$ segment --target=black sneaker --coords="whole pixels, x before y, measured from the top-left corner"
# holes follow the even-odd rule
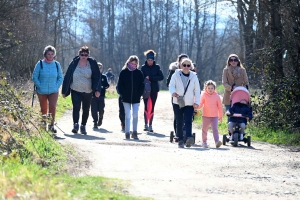
[[[97,129],[98,129],[97,123],[94,122],[94,127],[92,128]]]
[[[86,129],[86,128],[83,124],[82,126],[81,124],[80,129],[81,134],[87,135],[85,134],[87,134]]]
[[[130,139],[130,133],[125,133],[125,137],[126,139]]]
[[[132,137],[133,139],[138,140],[139,139],[137,135],[137,131],[133,131],[132,133]]]
[[[98,124],[96,125],[101,126],[102,124],[102,119],[100,118],[99,117]]]
[[[144,131],[148,131],[149,129],[148,125],[146,123],[144,126]]]
[[[48,131],[49,130],[53,133],[57,133],[57,131],[54,127],[53,125],[49,125],[48,127]]]
[[[72,131],[74,133],[78,133],[79,127],[78,123],[75,123],[73,128]]]
[[[153,132],[152,125],[150,125],[148,129],[149,132]]]
[[[195,142],[195,141],[193,137],[189,137],[186,141],[186,147],[191,147]]]
[[[178,148],[184,148],[184,144],[183,140],[180,140],[178,143]]]

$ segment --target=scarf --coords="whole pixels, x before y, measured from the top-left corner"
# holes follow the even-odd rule
[[[240,67],[238,66],[235,67],[229,66],[229,69],[231,73],[235,80],[236,79],[239,77],[241,77]]]
[[[137,69],[137,65],[129,63],[128,62],[127,67],[129,71],[133,71]]]

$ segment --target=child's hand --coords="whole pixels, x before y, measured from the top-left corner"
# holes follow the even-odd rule
[[[219,122],[222,122],[222,117],[219,117]]]
[[[193,105],[194,109],[196,109],[200,106],[199,105],[194,103]]]
[[[230,115],[230,112],[227,110],[225,114],[228,115]]]
[[[249,117],[246,117],[246,120],[249,121]]]

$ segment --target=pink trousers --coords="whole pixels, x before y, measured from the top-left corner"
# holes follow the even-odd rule
[[[210,126],[211,125],[213,133],[213,135],[215,142],[217,142],[219,141],[218,124],[218,117],[208,117],[202,116],[202,142],[207,142],[207,132]]]

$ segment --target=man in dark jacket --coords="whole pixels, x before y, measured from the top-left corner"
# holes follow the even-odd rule
[[[149,50],[143,53],[145,55],[147,60],[146,60],[144,65],[141,68],[142,73],[143,71],[144,78],[149,80],[151,84],[151,91],[150,96],[146,99],[144,99],[144,118],[145,122],[144,131],[146,131],[153,132],[152,123],[154,115],[154,108],[157,98],[159,90],[159,86],[158,81],[163,81],[164,77],[159,65],[155,63],[154,58],[156,54],[153,50]]]

